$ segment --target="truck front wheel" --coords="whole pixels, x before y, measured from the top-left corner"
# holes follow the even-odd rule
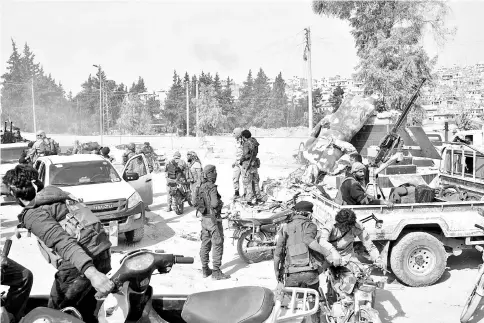
[[[392,270],[399,280],[408,285],[414,287],[419,287],[431,285],[438,281],[445,271],[447,259],[447,254],[442,243],[436,238],[430,234],[423,232],[412,232],[401,237],[391,251],[390,262]]]
[[[141,241],[144,235],[144,227],[141,227],[137,229],[131,231],[125,232],[125,237],[128,243],[138,242]]]

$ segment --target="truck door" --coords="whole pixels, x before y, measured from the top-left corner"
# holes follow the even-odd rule
[[[148,162],[143,154],[139,154],[130,158],[127,162],[123,170],[122,175],[123,179],[126,179],[126,173],[137,173],[140,177],[136,180],[130,181],[128,182],[140,195],[143,201],[146,206],[153,204],[153,188],[152,175],[153,174],[149,173]]]

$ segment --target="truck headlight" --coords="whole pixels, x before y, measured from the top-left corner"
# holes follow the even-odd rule
[[[129,197],[127,201],[127,205],[128,209],[132,208],[139,204],[141,201],[142,203],[142,199],[138,192],[134,191],[136,192],[134,193]]]

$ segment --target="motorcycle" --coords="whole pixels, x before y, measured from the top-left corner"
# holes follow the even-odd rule
[[[467,299],[461,314],[460,319],[460,323],[465,323],[469,321],[473,315],[479,305],[481,300],[484,295],[484,266],[480,264],[478,273],[477,278],[472,291]],[[478,251],[482,253],[482,259],[484,263],[484,248],[481,246],[474,246]],[[483,227],[475,223],[475,227],[476,227],[484,231],[484,227]]]
[[[191,190],[189,184],[185,181],[178,180],[175,182],[169,182],[168,185],[170,189],[168,193],[172,196],[172,208],[178,216],[179,215],[183,214],[184,210],[184,202],[188,202],[189,205],[192,206],[191,195]]]
[[[104,300],[98,311],[97,316],[100,323],[137,322],[175,323],[242,322],[264,323],[287,322],[299,322],[317,312],[319,305],[319,295],[317,291],[303,288],[291,288],[279,287],[275,295],[270,289],[254,286],[246,286],[196,293],[189,295],[153,295],[153,290],[150,284],[150,278],[156,269],[161,275],[169,273],[174,264],[193,264],[193,258],[164,253],[160,251],[152,251],[144,249],[129,252],[122,260],[120,267],[111,275],[112,270],[108,275],[116,287]],[[49,316],[51,322],[60,322],[54,314],[46,315],[48,309],[40,307],[33,310],[23,319],[24,323],[39,322]],[[70,320],[64,318],[63,323],[70,322],[82,322],[72,316]]]
[[[320,289],[320,294],[324,296],[321,303],[322,311],[328,323],[354,323],[358,322],[377,323],[381,323],[378,311],[374,309],[376,289],[384,289],[385,281],[375,282],[370,276],[373,269],[379,267],[374,264],[368,265],[350,261],[354,269],[353,273],[346,271],[341,267],[331,267],[327,269],[327,292],[325,295]],[[341,293],[337,293],[335,288],[338,288],[339,284]],[[384,273],[387,271],[383,269]]]
[[[253,218],[241,218],[240,213],[236,212],[228,217],[229,228],[235,230],[232,239],[233,244],[237,239],[237,251],[240,257],[247,264],[259,262],[263,260],[268,259],[272,256],[276,243],[276,235],[282,223],[287,222],[293,213],[292,207],[295,205],[297,197],[302,193],[297,193],[289,200],[284,203],[276,203],[269,206],[268,211],[274,212],[270,217],[257,219]]]

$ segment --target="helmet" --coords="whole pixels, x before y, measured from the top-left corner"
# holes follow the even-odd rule
[[[181,158],[181,155],[179,151],[177,151],[173,154],[173,158],[177,159],[175,158]]]
[[[148,142],[144,142],[144,144],[145,146],[149,146],[151,144]]]
[[[247,130],[243,130],[241,133],[241,134],[243,137],[249,139],[247,138],[251,138],[251,133],[250,131],[246,129]]]
[[[130,143],[127,145],[127,149],[133,151],[135,151],[135,145],[134,143]]]
[[[110,152],[110,148],[108,147],[104,147],[101,149],[101,153],[104,155],[108,155]]]
[[[241,137],[242,131],[242,129],[240,128],[236,128],[233,130],[233,134],[235,138],[237,138]]]

